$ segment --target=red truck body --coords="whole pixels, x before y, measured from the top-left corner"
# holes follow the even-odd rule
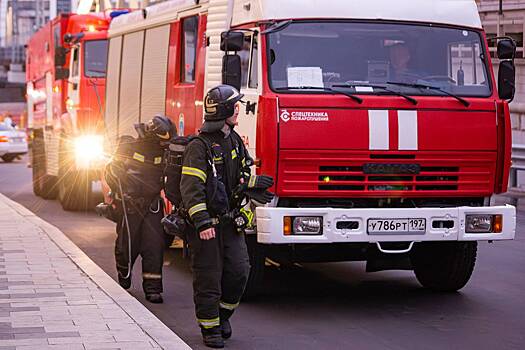
[[[109,14],[62,14],[47,23],[31,37],[27,44],[26,78],[27,82],[28,124],[33,136],[32,149],[33,181],[35,193],[47,198],[59,197],[65,209],[84,209],[89,201],[91,181],[98,178],[98,172],[102,165],[102,157],[104,125],[102,115],[104,106],[107,45],[107,30],[111,19]]]
[[[265,207],[252,203],[258,225],[247,236],[256,276],[264,267],[264,257],[286,262],[317,261],[367,260],[371,271],[400,267],[414,268],[423,285],[436,289],[457,290],[467,282],[475,262],[475,241],[513,239],[516,230],[515,207],[490,205],[493,194],[506,192],[511,150],[510,115],[507,101],[512,98],[502,73],[504,67],[509,81],[513,79],[513,58],[510,41],[503,46],[498,80],[494,75],[487,41],[474,1],[433,1],[417,7],[409,0],[397,0],[395,9],[387,0],[371,0],[364,4],[339,0],[328,1],[321,7],[294,0],[218,1],[179,0],[151,7],[112,22],[109,32],[110,43],[105,118],[110,143],[132,130],[132,123],[149,119],[156,113],[167,114],[177,126],[180,135],[196,134],[203,121],[203,98],[207,89],[224,82],[238,87],[247,103],[240,113],[238,130],[255,161],[255,172],[274,176],[276,199]],[[426,270],[426,256],[450,270],[450,280],[439,280],[439,271]],[[413,66],[397,73],[396,47],[402,47]],[[152,48],[162,56],[150,55]],[[135,85],[121,84],[129,80]]]

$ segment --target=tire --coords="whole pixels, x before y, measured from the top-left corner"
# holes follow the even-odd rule
[[[256,234],[250,234],[246,236],[246,240],[250,261],[251,267],[247,285],[242,299],[246,300],[255,297],[261,293],[263,285],[264,280],[265,264],[266,257],[265,250],[264,246],[258,243]]]
[[[16,160],[16,155],[10,154],[6,154],[0,158],[2,158],[2,159],[5,163],[9,163],[13,161],[15,158]]]
[[[91,180],[90,182],[88,171],[80,171],[76,170],[73,161],[71,161],[67,151],[64,151],[64,147],[61,145],[59,154],[61,155],[59,167],[58,198],[63,209],[67,211],[88,211],[91,207]]]
[[[83,171],[72,171],[61,177],[58,187],[59,189],[59,200],[63,209],[67,211],[88,211],[91,206],[91,182],[88,178],[87,172]]]
[[[44,199],[55,199],[58,194],[57,181],[56,177],[46,174],[44,144],[42,140],[38,138],[36,138],[33,144],[32,151],[32,176],[33,192]]]
[[[477,242],[430,242],[417,244],[411,254],[411,260],[416,277],[423,287],[440,292],[454,292],[459,290],[465,286],[469,280],[472,274],[475,265],[477,253]]]

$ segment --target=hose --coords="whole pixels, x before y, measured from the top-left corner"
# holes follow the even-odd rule
[[[128,218],[126,205],[123,192],[121,183],[120,178],[117,177],[118,184],[123,208],[124,215],[123,216],[123,221],[125,222],[127,234],[128,242],[128,270],[127,275],[122,278],[126,279],[130,278],[131,274],[131,267],[132,269],[131,262],[132,258],[131,257],[131,237]],[[121,275],[119,270],[119,275]]]

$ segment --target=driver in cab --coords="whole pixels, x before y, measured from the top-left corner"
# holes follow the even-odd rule
[[[409,48],[405,43],[397,43],[389,47],[390,67],[390,80],[397,82],[407,82],[409,83],[414,82],[418,79],[418,75],[416,71],[411,68],[411,56]]]

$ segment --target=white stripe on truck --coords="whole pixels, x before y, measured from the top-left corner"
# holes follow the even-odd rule
[[[418,150],[418,118],[417,111],[404,110],[400,110],[398,113],[398,150]]]
[[[369,122],[369,150],[389,150],[389,123],[388,110],[368,110]]]

